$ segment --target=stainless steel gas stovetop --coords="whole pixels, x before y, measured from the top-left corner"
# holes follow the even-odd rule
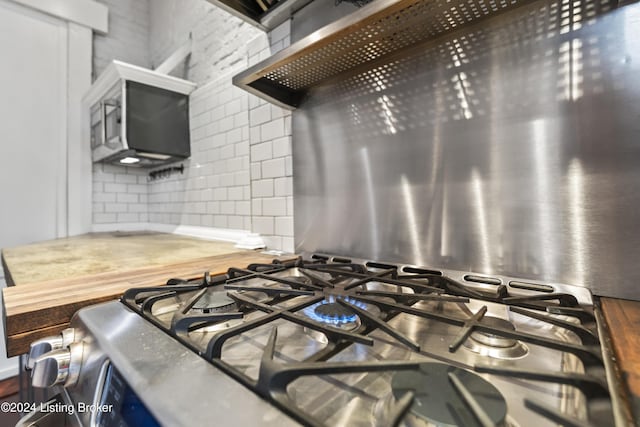
[[[598,314],[587,288],[511,279],[315,255],[288,262],[229,269],[228,274],[194,282],[172,279],[163,287],[128,290],[121,302],[245,388],[240,394],[237,389],[225,404],[232,411],[252,410],[243,404],[242,393],[264,401],[301,424],[316,426],[499,426],[614,425],[616,411],[607,381],[606,360],[600,343]],[[148,342],[138,351],[153,355],[163,350]],[[176,366],[189,381],[201,383],[199,376]]]

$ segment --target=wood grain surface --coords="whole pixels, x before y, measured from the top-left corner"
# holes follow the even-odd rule
[[[7,356],[13,356],[25,353],[34,339],[54,334],[66,327],[74,313],[82,307],[115,299],[121,296],[124,291],[130,288],[164,285],[168,279],[175,277],[189,280],[203,277],[204,271],[209,271],[211,275],[225,273],[230,266],[244,267],[252,263],[271,263],[275,257],[248,251],[234,253],[201,258],[183,262],[116,272],[110,272],[20,285],[3,289],[3,305],[5,316],[5,326],[7,349]]]
[[[181,262],[208,256],[221,255],[240,251],[232,243],[208,240],[179,235],[145,231],[147,232],[115,232],[95,233],[34,243],[12,248],[2,248],[2,261],[9,286],[46,281],[53,279],[84,276],[107,272],[114,272]]]
[[[640,397],[640,301],[635,301],[607,298],[601,298],[600,301],[603,313],[611,334],[617,365],[625,378],[630,392],[636,397]]]

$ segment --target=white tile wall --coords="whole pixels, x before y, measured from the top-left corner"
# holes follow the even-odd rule
[[[214,80],[242,63],[246,63],[248,42],[261,35],[261,31],[239,19],[203,0],[153,0],[150,10],[150,48],[152,65],[157,66],[165,59],[192,34],[192,54],[185,66],[179,68],[172,74],[182,77],[186,77],[199,84]]]
[[[114,58],[120,60],[148,68],[150,64],[150,57],[148,49],[148,41],[150,26],[150,0],[97,0],[109,7],[109,34],[103,35],[94,33],[93,40],[93,75],[95,79]]]
[[[191,144],[192,156],[185,164],[185,173],[149,183],[149,218],[151,222],[180,225],[209,226],[249,230],[251,226],[250,211],[250,187],[248,125],[245,121],[234,119],[243,110],[246,116],[248,99],[247,93],[231,85],[231,75],[227,75],[205,85],[193,92],[190,98],[191,131],[192,139]]]
[[[149,0],[98,0],[109,8],[109,33],[105,35],[93,34],[93,75],[95,79],[111,61],[115,59],[146,67],[150,66],[150,57],[148,47],[148,39],[150,27],[149,18]],[[147,194],[147,171],[134,168],[119,167],[110,165],[93,164],[93,224],[127,223],[148,222]]]
[[[291,116],[289,112],[265,102],[232,85],[231,78],[235,73],[289,45],[290,26],[288,22],[273,30],[268,37],[262,32],[202,0],[154,0],[149,10],[148,50],[151,64],[157,66],[192,34],[192,52],[185,66],[171,73],[193,81],[201,86],[191,95],[190,108],[192,157],[185,162],[185,173],[147,183],[146,176],[149,171],[98,165],[94,173],[94,223],[144,222],[251,230],[262,234],[269,248],[293,252],[293,205],[291,155]],[[127,0],[107,0],[113,4],[123,2],[127,11]]]
[[[122,167],[98,163],[93,165],[93,224],[118,223],[135,223],[148,221],[148,200],[147,171],[129,167]]]
[[[249,130],[251,150],[251,171],[253,230],[262,234],[269,246],[290,252],[294,252],[293,225],[293,198],[291,148],[291,113],[264,101],[257,97],[249,94]],[[269,33],[269,45],[257,50],[256,45],[249,49],[249,64],[252,65],[290,45],[290,23],[287,21]]]

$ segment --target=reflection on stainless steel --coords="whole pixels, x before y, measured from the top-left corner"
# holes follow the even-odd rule
[[[412,52],[312,90],[305,102],[293,113],[296,228],[296,251],[318,251],[588,286],[597,294],[639,299],[640,253],[640,171],[638,167],[640,124],[640,3],[614,9],[615,4],[584,0],[559,2],[542,0],[516,9],[481,26],[467,27]]]
[[[570,230],[570,234],[574,245],[573,252],[575,255],[575,270],[576,282],[583,283],[590,270],[587,270],[587,266],[584,259],[587,254],[587,249],[585,246],[585,220],[584,215],[586,206],[585,205],[584,194],[585,190],[584,185],[584,175],[579,160],[573,159],[569,165],[568,173],[569,195],[569,211],[571,215]]]
[[[103,391],[100,382],[104,380],[105,364],[109,363],[116,367],[155,417],[164,425],[179,426],[210,425],[213,418],[219,425],[297,425],[291,419],[252,394],[248,394],[242,386],[206,362],[156,327],[149,323],[116,301],[81,309],[72,320],[72,326],[77,329],[77,339],[85,345],[82,367],[77,385],[64,391],[71,403],[89,405],[100,404]],[[79,425],[94,426],[96,411],[85,411],[73,414],[79,418]],[[233,412],[228,410],[230,402],[242,402],[243,410]]]
[[[417,214],[408,180],[404,174],[401,177],[401,187],[404,203],[405,211],[407,216],[406,221],[410,240],[411,256],[418,264],[422,264],[424,261],[421,251],[421,245],[420,243],[421,237],[418,231]]]

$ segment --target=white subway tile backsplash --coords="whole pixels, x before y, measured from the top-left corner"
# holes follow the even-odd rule
[[[213,215],[206,214],[201,217],[201,222],[202,226],[207,227],[213,227],[214,223],[214,220]]]
[[[128,212],[146,213],[148,210],[148,205],[145,203],[135,203],[131,204],[132,203],[128,204]]]
[[[226,144],[234,144],[239,142],[242,141],[242,129],[240,128],[236,128],[231,130],[226,133]]]
[[[116,199],[118,203],[138,203],[139,199],[138,194],[118,193],[116,195]]]
[[[207,202],[207,213],[212,214],[219,214],[220,212],[220,202],[218,201],[211,201]]]
[[[266,141],[276,139],[285,136],[285,128],[284,124],[285,122],[285,118],[279,118],[266,123],[261,125],[260,129],[262,141]]]
[[[272,197],[274,194],[274,183],[273,179],[264,179],[253,181],[252,186],[252,197]]]
[[[243,170],[242,163],[242,157],[235,157],[231,158],[230,158],[226,160],[226,168],[227,172],[238,172],[242,170]],[[234,181],[235,183],[235,178]]]
[[[224,105],[225,111],[225,116],[232,116],[243,111],[244,108],[243,99],[237,95],[240,95],[236,93],[235,96],[237,97]]]
[[[283,177],[274,179],[274,196],[289,196],[293,195],[292,182],[292,177]]]
[[[127,184],[131,183],[135,184],[139,181],[138,180],[136,175],[124,174],[119,174],[115,175],[115,182],[118,183],[122,183]]]
[[[286,200],[283,196],[278,198],[267,198],[263,199],[262,204],[262,214],[272,216],[282,216],[286,215]]]
[[[257,144],[251,146],[251,161],[254,162],[258,161],[267,160],[273,158],[273,148],[271,140],[263,143]]]
[[[271,105],[266,103],[254,109],[249,111],[249,119],[252,126],[259,125],[271,121]]]
[[[123,203],[106,203],[105,206],[105,212],[110,213],[116,213],[127,212],[127,204]]]
[[[248,113],[247,111],[243,111],[234,115],[234,127],[239,128],[245,127],[247,126],[249,122],[249,118]]]
[[[250,146],[248,142],[249,141],[243,141],[236,144],[235,145],[235,155],[238,156],[243,156],[247,155],[247,157],[250,153]]]
[[[229,216],[227,226],[231,229],[242,229],[244,225],[244,218],[241,216]]]
[[[274,221],[273,217],[254,216],[252,221],[253,225],[253,231],[261,234],[265,236],[273,235],[274,231]]]
[[[258,162],[254,162],[256,163],[251,163],[250,167],[250,171],[252,179],[256,180],[261,179],[262,175],[261,174],[261,164]]]
[[[287,197],[287,215],[289,216],[293,216],[294,214],[294,208],[293,197],[291,196],[289,197]]]
[[[285,252],[292,253],[296,253],[295,249],[294,238],[292,237],[282,237],[282,246],[281,250]]]
[[[220,175],[220,185],[225,187],[229,187],[234,185],[234,174],[232,173],[225,173]]]
[[[228,188],[228,199],[231,200],[237,201],[239,200],[243,200],[243,187],[239,186],[240,187],[232,187]]]
[[[115,175],[112,173],[106,173],[101,171],[96,171],[94,170],[93,176],[94,184],[100,184],[104,182],[115,182]]]
[[[249,185],[250,183],[250,172],[244,169],[234,173],[234,184],[237,185]],[[250,196],[246,199],[250,199]]]
[[[226,187],[224,188],[218,188],[214,189],[214,199],[217,200],[227,200],[227,189]]]
[[[219,131],[224,132],[231,130],[234,126],[234,121],[233,117],[226,117],[215,123],[220,125],[219,126]]]
[[[285,159],[285,176],[292,176],[293,174],[292,160],[292,156],[286,156]]]
[[[225,215],[214,215],[214,227],[223,228],[227,228],[227,216]]]
[[[282,237],[280,236],[268,235],[267,236],[263,236],[263,239],[268,248],[281,248],[282,246]]]
[[[275,234],[282,236],[293,236],[294,227],[293,226],[293,217],[281,217],[275,217]]]
[[[94,213],[93,216],[93,222],[97,224],[110,223],[115,223],[117,218],[117,214],[113,213]]]
[[[127,191],[127,184],[106,183],[104,185],[104,191],[108,193],[123,193]]]
[[[287,136],[287,137],[280,138],[273,141],[273,158],[288,156],[286,155],[291,155],[291,137]]]
[[[285,158],[278,158],[277,159],[262,161],[262,168],[261,173],[263,178],[269,178],[280,177],[285,175]]]
[[[251,202],[249,201],[237,201],[235,204],[235,211],[237,215],[251,215]]]
[[[146,185],[138,184],[128,184],[126,187],[126,191],[130,193],[134,193],[143,194],[147,193],[147,187]]]
[[[207,177],[207,186],[213,189],[217,188],[220,184],[220,177],[217,175],[212,175]]]
[[[251,214],[254,216],[261,216],[262,214],[262,199],[257,199],[253,198],[251,202]]]
[[[191,138],[192,142],[200,140],[207,136],[207,126],[203,126],[192,130],[190,133]]]
[[[117,222],[134,222],[134,223],[139,221],[139,214],[137,213],[118,213],[117,216]]]
[[[234,145],[226,145],[221,148],[220,153],[220,158],[223,159],[230,159],[235,157],[235,152]]]
[[[250,140],[250,144],[256,144],[262,142],[260,131],[260,126],[258,125],[259,126],[254,126],[250,127],[249,132]]]
[[[95,187],[94,185],[94,189],[93,200],[95,202],[115,202],[116,200],[116,194],[114,193],[107,193],[95,192]]]

